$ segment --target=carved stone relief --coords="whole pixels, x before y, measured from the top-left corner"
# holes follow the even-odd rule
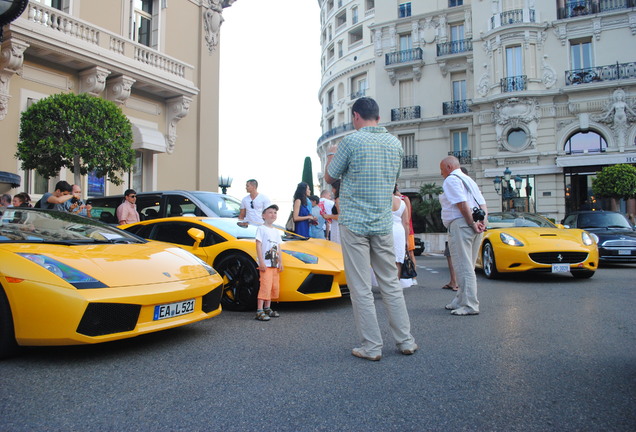
[[[203,21],[205,33],[205,39],[210,53],[212,53],[217,47],[219,40],[220,28],[224,20],[222,15],[223,9],[223,5],[221,0],[207,0],[208,5],[203,16]]]
[[[118,77],[108,80],[107,85],[107,99],[112,101],[118,104],[123,104],[130,97],[132,86],[136,80],[127,76],[123,75]]]
[[[178,122],[188,114],[192,99],[186,96],[181,96],[167,100],[167,105],[166,118],[168,127],[167,142],[167,152],[171,154],[174,150],[176,143],[177,134],[176,131]]]
[[[627,143],[627,133],[630,127],[630,123],[636,122],[636,104],[632,101],[630,103],[626,97],[625,91],[621,88],[617,88],[613,93],[610,100],[601,114],[594,114],[589,116],[591,120],[610,125],[614,135],[615,140],[620,151],[623,151]]]
[[[555,85],[558,79],[556,71],[547,61],[548,56],[544,54],[542,62],[542,81],[546,88],[549,89]]]
[[[499,150],[517,151],[521,151],[527,148],[535,148],[536,144],[538,123],[541,116],[539,106],[536,99],[528,98],[510,98],[505,101],[497,103],[494,108],[494,120]],[[508,134],[513,131],[518,129],[522,130],[528,137],[524,146],[518,147],[513,147],[508,144]]]
[[[9,92],[9,82],[13,75],[21,71],[24,59],[23,54],[29,44],[11,37],[3,42],[1,46],[0,59],[0,120],[4,119],[8,112],[8,105],[10,97]]]
[[[477,91],[480,96],[485,97],[487,96],[490,90],[490,77],[487,64],[484,64],[483,67],[484,71],[480,77],[478,82],[478,86]]]
[[[88,93],[94,96],[98,96],[104,90],[106,83],[106,78],[111,72],[104,68],[98,66],[79,72],[80,80],[80,93]]]

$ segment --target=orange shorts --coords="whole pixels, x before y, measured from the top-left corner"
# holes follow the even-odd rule
[[[415,245],[414,234],[409,234],[408,239],[408,250],[410,251],[415,250]]]
[[[279,296],[279,269],[275,267],[269,267],[263,272],[259,271],[260,275],[260,286],[258,294],[258,299],[260,300],[269,301],[273,299],[277,299]]]

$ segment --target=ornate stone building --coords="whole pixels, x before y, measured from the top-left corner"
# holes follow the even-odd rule
[[[63,170],[58,177],[47,181],[34,172],[23,172],[14,156],[19,134],[20,114],[32,103],[51,94],[62,92],[87,93],[110,100],[119,105],[132,124],[137,159],[135,168],[127,177],[124,185],[116,187],[105,180],[89,175],[83,178],[83,190],[90,195],[114,194],[130,186],[140,191],[162,189],[193,189],[216,190],[218,175],[218,135],[219,37],[223,8],[231,5],[235,0],[112,0],[104,1],[82,0],[31,0],[22,15],[4,28],[0,60],[0,128],[2,156],[0,160],[0,170],[18,174],[22,181],[12,192],[27,191],[35,200],[60,179],[73,182],[73,173]],[[11,186],[3,184],[5,191]]]
[[[351,130],[350,107],[357,96],[368,95],[379,101],[382,123],[403,142],[405,155],[400,185],[403,192],[415,194],[424,183],[440,183],[439,161],[448,154],[456,154],[482,188],[491,210],[509,209],[537,211],[560,221],[567,211],[587,207],[608,208],[609,203],[598,200],[591,192],[591,178],[605,166],[621,163],[636,164],[636,11],[633,0],[470,0],[426,1],[321,0],[323,79],[319,94],[323,107],[323,135],[318,141],[318,153],[323,160],[327,145],[338,141]],[[511,174],[507,182],[503,172]]]

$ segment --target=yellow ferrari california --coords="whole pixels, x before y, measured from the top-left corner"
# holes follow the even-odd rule
[[[488,213],[488,229],[484,234],[476,266],[482,269],[487,278],[496,278],[502,273],[534,271],[542,272],[563,273],[569,272],[576,278],[589,278],[593,276],[598,266],[599,257],[596,236],[580,229],[565,229],[561,226],[557,226],[541,215],[530,213]]]
[[[187,217],[175,217],[171,218],[149,220],[126,226],[122,228],[143,238],[175,244],[194,254],[214,267],[223,277],[224,285],[222,301],[223,309],[234,310],[251,310],[255,308],[259,286],[259,273],[256,262],[256,247],[255,238],[257,227],[243,223],[233,218]],[[283,260],[283,270],[280,276],[280,295],[277,301],[286,302],[321,300],[341,297],[346,287],[343,258],[339,244],[326,240],[308,239],[286,232],[281,228]]]
[[[179,326],[213,317],[221,313],[222,279],[211,266],[180,248],[148,241],[97,221],[62,212],[24,208],[0,208],[0,358],[13,354],[19,346],[92,344],[126,338]]]

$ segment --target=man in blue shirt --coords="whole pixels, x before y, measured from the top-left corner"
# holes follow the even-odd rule
[[[412,354],[419,348],[410,332],[410,322],[398,276],[394,257],[391,211],[393,190],[401,171],[403,152],[400,141],[383,127],[379,127],[379,107],[373,99],[365,97],[356,100],[352,108],[352,121],[356,132],[344,138],[338,147],[332,146],[328,151],[324,177],[329,184],[341,179],[339,225],[347,282],[351,295],[355,322],[362,345],[352,350],[354,356],[373,361],[381,360],[383,343],[377,319],[372,288],[370,267],[374,271],[388,313],[391,330],[399,351],[406,355]]]

